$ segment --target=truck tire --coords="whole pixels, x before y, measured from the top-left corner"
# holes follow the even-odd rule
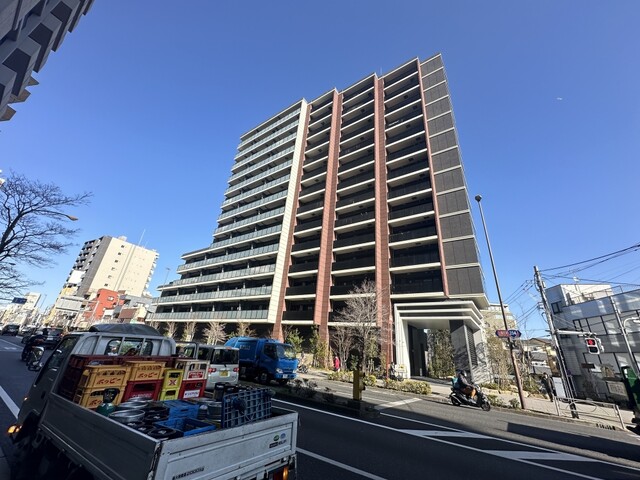
[[[259,373],[258,378],[258,383],[262,384],[263,385],[267,385],[270,383],[271,377],[267,371],[263,370]]]
[[[33,439],[33,435],[28,435],[15,444],[16,451],[13,464],[11,471],[11,480],[32,480],[37,477],[39,462],[35,460],[42,456],[42,446],[34,448],[32,444]]]

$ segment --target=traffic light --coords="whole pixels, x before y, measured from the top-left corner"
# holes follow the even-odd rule
[[[585,343],[587,347],[587,352],[590,354],[600,354],[601,352],[601,343],[599,339],[594,337],[589,337],[585,339]]]

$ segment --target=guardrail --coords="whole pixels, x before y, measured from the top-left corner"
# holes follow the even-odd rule
[[[618,407],[616,404],[579,399],[559,397],[554,397],[554,403],[558,416],[579,419],[592,419],[618,422],[623,430],[626,428],[625,423]]]

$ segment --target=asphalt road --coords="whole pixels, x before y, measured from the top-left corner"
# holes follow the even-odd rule
[[[320,403],[311,403],[277,396],[274,402],[276,406],[293,409],[299,412],[300,419],[298,435],[298,480],[333,479],[401,480],[424,478],[468,479],[566,479],[575,478],[598,479],[640,479],[640,436],[631,433],[605,430],[550,418],[524,415],[502,410],[483,412],[478,409],[454,406],[411,395],[370,388],[364,394],[364,399],[376,406],[379,414],[373,418],[360,417],[352,412]],[[19,359],[21,349],[20,338],[0,337],[0,388],[0,398],[0,427],[3,432],[14,419],[14,413],[5,403],[18,405],[37,374],[29,371]],[[350,397],[351,385],[316,379],[320,391],[329,386],[337,396]],[[13,447],[4,434],[0,438],[0,445],[6,454],[11,454]]]

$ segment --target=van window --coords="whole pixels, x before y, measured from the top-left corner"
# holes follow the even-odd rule
[[[208,362],[210,361],[211,353],[211,349],[206,347],[200,347],[198,350],[197,355],[197,359],[202,361],[206,361]]]
[[[239,363],[238,354],[238,350],[232,349],[215,349],[211,361],[212,364],[235,364]]]

